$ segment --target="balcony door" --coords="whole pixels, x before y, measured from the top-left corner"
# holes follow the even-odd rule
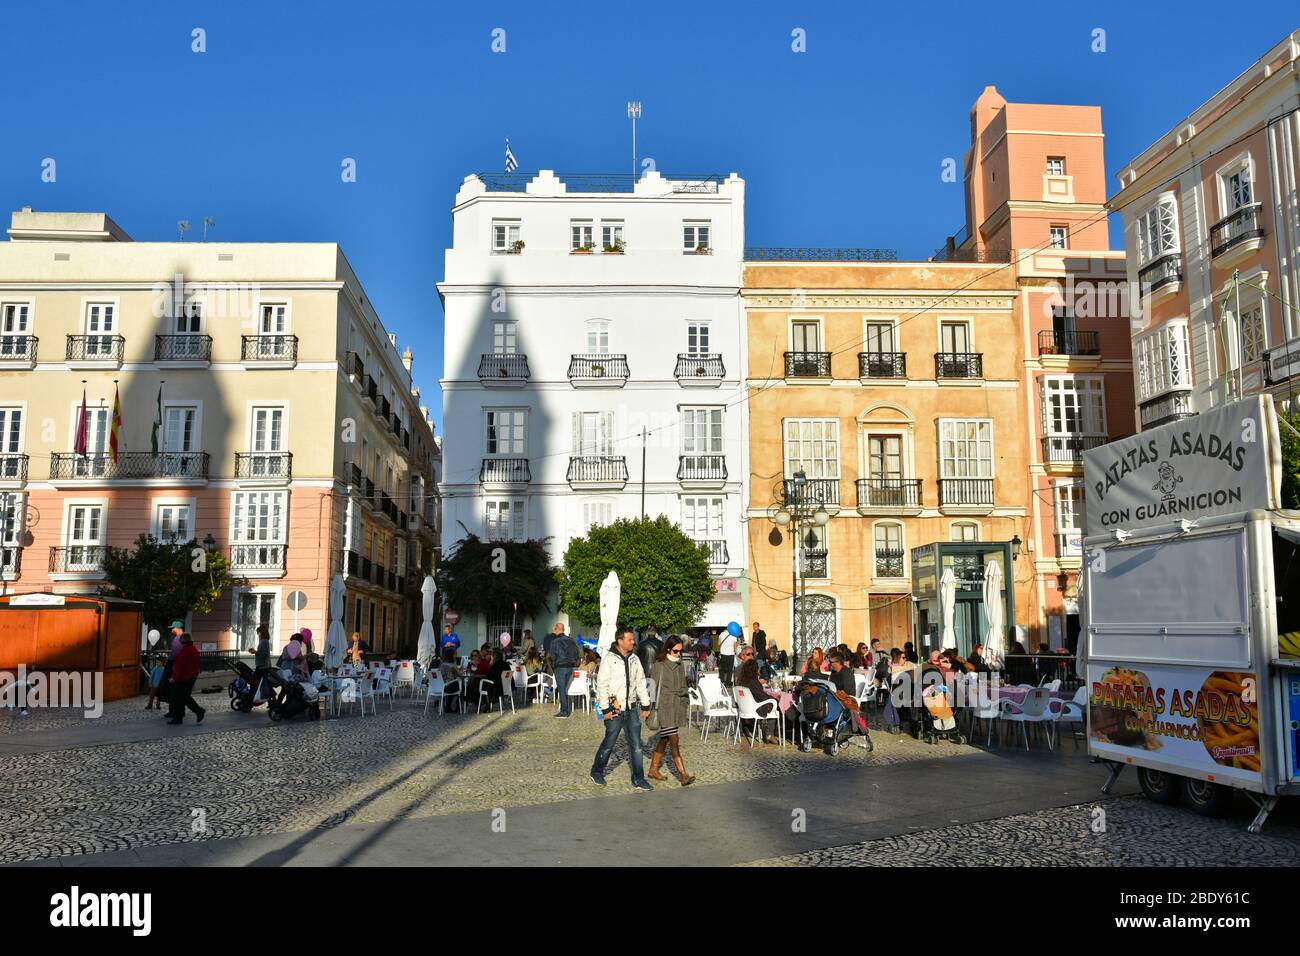
[[[197,418],[197,409],[192,406],[174,406],[165,408],[164,446],[160,469],[164,475],[186,475],[194,469],[193,455],[196,450],[197,440],[196,430]]]
[[[71,571],[97,569],[101,566],[104,528],[104,509],[102,505],[70,505],[68,513],[67,557],[64,570]]]
[[[612,441],[613,419],[612,412],[574,412],[573,417],[574,454],[586,458],[612,455]]]
[[[102,407],[86,409],[86,457],[76,456],[74,466],[75,477],[103,477],[108,463],[109,409]],[[74,417],[73,437],[75,442],[77,421],[82,412],[78,404]]]
[[[963,322],[942,322],[940,329],[940,338],[941,351],[948,355],[963,355],[971,352],[969,324]]]
[[[887,322],[867,322],[864,343],[866,352],[874,354],[889,353],[895,353],[895,331],[893,323]]]
[[[283,453],[283,423],[284,409],[277,407],[253,408],[251,421],[250,450],[253,454],[250,474],[255,477],[273,476],[280,473],[278,454]]]
[[[113,335],[116,331],[115,305],[108,303],[92,303],[87,306],[85,329],[85,356],[89,358],[96,357],[111,358],[114,351]]]
[[[903,478],[902,459],[902,437],[898,435],[871,435],[868,440],[869,454],[869,474],[872,479],[881,479],[890,484],[896,484]]]
[[[800,353],[816,353],[821,351],[820,336],[820,323],[815,321],[801,321],[797,320],[792,323],[792,351]]]
[[[257,632],[260,625],[264,625],[273,636],[275,632],[274,625],[275,594],[246,591],[238,592],[236,612],[236,626],[238,645],[245,650],[254,650],[258,642]]]
[[[0,478],[13,479],[20,476],[20,459],[7,457],[21,455],[23,434],[22,425],[23,410],[18,407],[0,407]]]
[[[18,304],[5,304],[0,319],[0,358],[24,357],[30,354],[28,337],[30,332],[29,319],[29,306],[23,302]]]

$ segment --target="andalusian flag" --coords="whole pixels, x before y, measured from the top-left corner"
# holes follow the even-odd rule
[[[163,389],[162,384],[160,384],[157,399],[157,403],[156,418],[152,426],[151,439],[152,454],[156,457],[159,453],[159,434],[162,427]]]
[[[109,449],[112,460],[115,464],[118,462],[121,439],[122,417],[121,418],[120,396],[115,382],[115,396],[112,410],[109,441]]]
[[[84,458],[88,457],[88,413],[86,391],[83,385],[83,400],[80,407],[77,422],[76,432],[74,440],[74,453]]]

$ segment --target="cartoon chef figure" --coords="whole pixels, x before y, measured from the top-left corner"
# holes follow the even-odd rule
[[[1182,476],[1177,475],[1171,463],[1165,461],[1159,465],[1158,471],[1159,477],[1156,483],[1152,486],[1152,490],[1159,490],[1163,497],[1171,497],[1179,484],[1184,480]]]

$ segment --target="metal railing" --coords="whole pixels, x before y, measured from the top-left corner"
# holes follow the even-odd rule
[[[275,361],[297,362],[298,336],[283,334],[262,334],[241,336],[241,362]]]
[[[173,362],[177,361],[204,362],[210,361],[211,356],[212,336],[201,334],[177,334],[173,335],[155,335],[155,362]]]
[[[722,566],[729,564],[729,554],[726,540],[700,540],[695,543],[707,547],[709,552],[708,561],[709,565]]]
[[[859,370],[860,377],[869,378],[906,378],[906,354],[899,352],[874,352],[858,352]]]
[[[5,546],[0,548],[0,573],[7,574],[18,574],[21,570],[21,558],[23,550],[22,546]]]
[[[39,339],[33,335],[16,335],[6,334],[0,336],[0,362],[22,361],[27,362],[35,362],[37,356]]]
[[[827,578],[829,563],[827,549],[801,549],[801,577]]]
[[[801,491],[794,479],[783,479],[783,492],[785,504],[797,507],[814,507],[818,505],[840,505],[839,479],[820,478],[806,480]]]
[[[530,371],[527,355],[523,353],[483,353],[481,357],[478,373],[479,379],[487,381],[494,380],[517,381],[530,379]]]
[[[569,379],[627,379],[630,375],[626,354],[572,354],[568,372]]]
[[[903,578],[905,574],[904,551],[900,549],[875,548],[875,578]]]
[[[1238,244],[1253,239],[1263,237],[1264,233],[1261,223],[1260,204],[1254,203],[1238,209],[1212,226],[1210,232],[1211,255],[1216,258]]]
[[[569,462],[566,479],[570,482],[606,482],[610,483],[627,482],[628,472],[625,456],[572,456]]]
[[[0,481],[13,482],[25,482],[28,476],[29,458],[28,454],[0,454]]]
[[[1150,294],[1168,285],[1181,281],[1182,276],[1181,265],[1181,254],[1177,252],[1172,252],[1163,255],[1154,260],[1139,271],[1139,288],[1143,294]]]
[[[233,544],[230,548],[230,568],[232,572],[265,571],[284,570],[287,546],[282,544],[249,543],[247,544]]]
[[[1076,658],[1072,655],[1045,653],[1020,655],[1007,654],[1002,657],[1002,681],[1013,684],[1024,683],[1039,686],[1051,680],[1061,680],[1060,692],[1068,697],[1085,682],[1075,673]]]
[[[100,335],[67,335],[65,360],[70,362],[79,361],[89,361],[122,362],[125,338],[119,335],[102,334]]]
[[[897,261],[897,250],[884,248],[848,247],[761,247],[749,246],[744,248],[744,259],[748,261]]]
[[[1094,331],[1041,330],[1038,335],[1038,347],[1039,355],[1050,354],[1079,355],[1100,355],[1098,332]]]
[[[970,247],[965,249],[957,248],[950,249],[945,246],[935,250],[931,261],[938,262],[961,263],[1010,263],[1013,257],[1012,252],[1009,248],[980,248]]]
[[[678,353],[674,374],[678,380],[723,378],[725,374],[725,369],[722,357],[716,354],[700,354]]]
[[[292,453],[284,452],[265,452],[261,453],[235,453],[235,477],[244,479],[259,478],[268,478],[289,479],[292,475]]]
[[[71,546],[54,546],[50,548],[49,563],[49,571],[55,573],[99,572],[103,570],[107,547],[100,545],[73,545]]]
[[[940,506],[963,505],[992,506],[994,501],[993,478],[942,478],[938,479]]]
[[[725,480],[728,476],[725,454],[711,454],[709,455],[685,455],[679,456],[679,466],[677,472],[677,481],[686,481]]]
[[[936,374],[936,378],[981,378],[983,374],[982,353],[961,353],[941,352],[934,355]]]
[[[364,390],[367,398],[371,401],[373,405],[378,406],[378,385],[373,377],[366,375],[364,383]]]
[[[531,471],[529,458],[482,458],[479,479],[480,483],[526,483],[531,481]]]
[[[356,375],[359,384],[364,384],[365,376],[365,369],[364,362],[359,354],[352,352],[348,352],[345,357],[345,368],[349,375]]]
[[[831,378],[831,362],[832,352],[815,352],[789,351],[784,353],[784,374],[786,378],[795,377]]]
[[[602,173],[567,173],[555,172],[556,178],[564,184],[566,193],[631,193],[641,177],[630,174]],[[679,174],[661,173],[662,178],[669,183],[674,193],[717,193],[721,183],[725,182],[726,176],[719,174]],[[481,172],[474,174],[484,185],[488,192],[524,192],[529,182],[537,176],[536,172],[515,172],[511,173]]]
[[[856,480],[858,507],[889,508],[920,508],[923,500],[921,479],[889,478],[867,478]]]
[[[363,477],[361,469],[356,463],[350,463],[345,466],[345,478],[350,485],[357,488],[362,487]]]
[[[1139,404],[1139,412],[1142,428],[1150,428],[1193,415],[1191,389],[1169,393]]]
[[[1108,436],[1101,435],[1068,434],[1066,435],[1048,435],[1041,438],[1043,461],[1055,464],[1066,463],[1077,465],[1082,463],[1082,452],[1096,448],[1108,442]]]
[[[104,453],[82,456],[75,453],[55,453],[51,454],[50,479],[119,479],[160,477],[194,479],[207,479],[209,475],[209,454],[205,452],[188,452],[157,454],[138,452],[122,452],[115,463],[110,454]]]
[[[386,420],[390,419],[391,413],[391,405],[387,396],[380,396],[376,407],[380,418]]]

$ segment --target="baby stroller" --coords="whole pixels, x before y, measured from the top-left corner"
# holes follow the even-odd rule
[[[923,707],[921,708],[922,726],[922,737],[932,746],[941,740],[964,745],[967,739],[959,733],[952,705],[952,690],[945,685],[934,685],[924,689],[922,695]]]
[[[845,707],[835,695],[833,685],[827,681],[815,680],[805,680],[799,685],[796,696],[797,705],[800,715],[801,740],[800,749],[804,752],[810,752],[815,744],[824,747],[828,755],[835,756],[854,734],[854,723],[857,718],[853,711]],[[868,751],[874,750],[870,735],[866,735],[865,745]]]
[[[277,692],[269,695],[266,700],[271,721],[278,721],[305,714],[308,720],[316,720],[320,718],[319,699],[319,692],[313,683],[284,678],[280,672],[272,670],[263,675],[263,683]]]
[[[259,686],[264,681],[255,671],[242,661],[231,659],[226,662],[236,676],[227,687],[232,709],[247,713],[265,701],[265,697],[258,695]]]

